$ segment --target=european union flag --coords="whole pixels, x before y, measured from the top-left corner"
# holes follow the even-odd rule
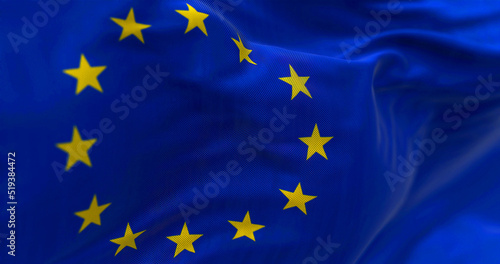
[[[294,0],[218,0],[160,1],[119,0],[97,1],[56,0],[22,1],[1,1],[0,124],[0,263],[346,263],[500,263],[500,75],[497,68],[500,60],[500,5],[497,1],[425,0],[302,1]]]

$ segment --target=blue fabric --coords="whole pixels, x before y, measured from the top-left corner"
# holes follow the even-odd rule
[[[1,1],[0,28],[3,37],[0,43],[0,151],[1,169],[0,258],[2,263],[488,263],[500,263],[500,91],[500,24],[500,4],[496,1],[437,0],[403,1],[372,0],[354,1],[289,0],[187,1],[198,11],[210,15],[205,21],[208,37],[196,28],[184,35],[188,20],[174,10],[188,10],[185,1],[45,1],[17,1]],[[16,257],[8,256],[7,153],[16,151]],[[74,125],[78,128],[83,139],[98,138],[89,155],[93,167],[80,163],[65,173],[67,154],[55,146],[70,141]],[[82,53],[92,66],[108,66],[99,77],[103,94],[89,87],[75,96],[76,80],[62,71],[77,67]],[[128,96],[153,71],[169,72],[156,89],[148,90],[144,101],[128,105],[122,102],[122,95]],[[118,41],[122,29],[109,18],[125,18],[133,6],[136,22],[152,25],[143,31],[144,45],[134,35]],[[100,204],[112,203],[101,215],[101,226],[92,224],[78,234],[82,220],[73,213],[87,209],[95,194]],[[307,146],[297,138],[310,136],[316,123],[322,136],[334,138],[324,145],[328,160],[316,154],[306,161]],[[249,144],[249,137],[257,137],[285,112],[296,115],[259,150]],[[24,17],[30,22],[46,2],[57,3],[58,11],[28,37],[23,35]],[[190,233],[204,235],[193,243],[196,253],[184,251],[174,258],[176,244],[165,237],[179,234],[186,221]],[[288,200],[279,189],[293,191],[300,182],[304,193],[318,197],[306,204],[307,216],[297,208],[283,209]],[[253,223],[266,226],[255,232],[255,242],[245,237],[233,240],[236,230],[227,220],[242,221],[248,210]],[[278,78],[290,76],[290,64],[300,76],[310,76],[306,84],[313,98],[301,93],[290,101],[291,86]],[[137,250],[127,247],[115,256],[118,245],[109,241],[123,236],[128,222],[134,232],[147,230],[136,239]],[[238,39],[238,33],[256,65],[239,61],[239,52],[231,38]],[[226,186],[209,175],[228,170],[228,165],[242,171],[231,176]],[[13,41],[11,33],[24,38],[26,42]],[[192,215],[179,208],[189,208]]]

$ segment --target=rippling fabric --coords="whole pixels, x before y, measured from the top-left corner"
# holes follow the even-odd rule
[[[58,1],[59,10],[34,35],[23,37],[23,16],[32,21],[33,15],[44,10],[36,1],[2,1],[0,15],[1,42],[0,81],[0,156],[1,168],[0,258],[2,263],[424,263],[500,263],[500,48],[500,5],[498,1],[430,0],[396,1],[374,0],[299,1],[291,0],[187,1],[193,8],[210,16],[204,20],[207,36],[197,27],[185,34],[188,20],[175,10],[189,10],[185,1]],[[89,153],[91,167],[80,162],[65,173],[67,154],[55,145],[70,140],[75,125],[84,140],[99,139]],[[62,71],[78,67],[82,53],[91,66],[107,66],[98,77],[103,93],[89,87],[75,95],[76,80]],[[7,153],[16,151],[15,257],[9,255],[10,234],[7,189]],[[133,107],[120,102],[154,69],[169,73],[156,89],[148,90],[145,99]],[[125,18],[133,7],[136,21],[152,27],[142,30],[144,45],[133,35],[119,41],[121,28],[109,18]],[[95,194],[100,205],[111,203],[100,215],[101,225],[91,224],[79,233],[83,220],[74,213],[87,209]],[[298,138],[310,136],[316,124],[322,137],[334,137],[323,146],[328,160],[317,153],[306,160],[308,147]],[[176,244],[166,237],[180,234],[185,222],[191,234],[204,234],[193,243],[195,254],[186,250],[174,257]],[[307,215],[297,208],[283,209],[288,201],[280,190],[294,191],[300,182],[304,194],[318,197],[306,203]],[[237,231],[228,221],[242,221],[248,210],[252,223],[266,226],[254,232],[255,242],[246,237],[233,239]],[[291,65],[299,76],[309,76],[305,85],[313,98],[301,93],[291,100],[291,86],[278,78],[289,77]],[[147,230],[135,239],[137,250],[127,246],[115,256],[118,246],[110,240],[124,236],[128,222],[133,232]],[[226,170],[233,159],[242,171],[231,177],[226,187],[218,184],[209,174]],[[286,121],[283,130],[270,135],[262,133],[284,110],[295,117]],[[261,134],[269,141],[253,153],[240,150],[240,145]],[[239,51],[232,39],[239,36],[255,64],[239,60]],[[114,130],[104,134],[100,128],[102,120],[109,120]],[[13,39],[11,32],[27,40]]]

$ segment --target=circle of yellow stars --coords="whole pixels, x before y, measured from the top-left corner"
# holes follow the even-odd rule
[[[85,55],[81,53],[79,67],[62,70],[64,73],[76,79],[76,96],[89,87],[93,88],[103,94],[103,90],[98,78],[108,66],[91,66]],[[56,144],[55,146],[68,154],[65,171],[70,170],[78,161],[92,168],[89,151],[98,139],[82,139],[77,126],[74,125],[72,138],[70,142]],[[142,31],[151,27],[151,25],[136,22],[133,7],[125,19],[113,17],[109,18],[122,29],[118,42],[130,36],[135,36],[141,43],[145,44]],[[97,195],[94,195],[87,209],[73,213],[83,219],[79,234],[93,224],[101,226],[101,215],[112,203],[98,204]],[[321,137],[316,123],[310,137],[297,138],[308,146],[306,160],[310,159],[316,153],[328,160],[324,147],[333,137]],[[200,12],[190,5],[186,3],[188,10],[174,10],[187,19],[188,23],[184,35],[198,28],[207,37],[208,33],[204,22],[210,15]],[[190,234],[186,223],[184,223],[180,234],[165,237],[175,243],[176,247],[174,254],[174,258],[184,250],[195,253],[193,243],[204,235],[202,234]],[[307,216],[306,204],[318,196],[304,195],[300,181],[294,191],[290,191],[279,189],[288,200],[283,210],[296,207]],[[254,232],[264,228],[264,225],[252,223],[249,210],[247,211],[242,221],[227,221],[237,230],[232,240],[245,237],[255,242]],[[312,95],[306,86],[309,76],[299,76],[295,69],[289,64],[290,76],[278,79],[290,85],[292,90],[291,101],[301,92],[312,99]],[[127,223],[124,235],[109,241],[118,245],[115,256],[127,247],[138,249],[135,240],[147,230],[134,233],[129,223]],[[251,64],[258,65],[250,57],[252,50],[245,47],[239,33],[237,33],[238,40],[231,38],[238,48],[239,54],[239,63],[246,61]]]

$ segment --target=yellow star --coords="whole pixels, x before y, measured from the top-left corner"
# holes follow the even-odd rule
[[[227,221],[230,223],[238,230],[233,238],[233,240],[240,237],[245,236],[249,238],[255,242],[255,238],[253,232],[265,227],[265,226],[261,225],[253,224],[251,222],[250,216],[248,210],[242,222],[232,221]]]
[[[176,243],[177,244],[175,254],[174,253],[174,258],[181,252],[184,250],[191,251],[189,252],[195,253],[193,242],[195,241],[203,235],[201,234],[189,234],[188,228],[186,223],[185,222],[180,235],[166,237],[170,240]]]
[[[127,224],[126,231],[125,230],[125,235],[122,237],[110,240],[112,242],[120,245],[117,250],[115,254],[115,256],[124,248],[128,246],[132,248],[137,249],[135,242],[135,239],[144,232],[147,230],[144,230],[140,232],[134,234],[131,229],[131,228],[128,222]]]
[[[278,78],[281,80],[291,85],[292,85],[292,100],[300,92],[302,92],[311,98],[312,98],[305,84],[309,78],[309,76],[305,77],[298,76],[297,74],[291,65],[289,65],[290,69],[291,76],[290,77],[286,77]]]
[[[233,38],[232,39],[235,43],[237,46],[239,50],[240,63],[245,59],[250,63],[256,65],[256,63],[252,61],[249,57],[249,55],[252,51],[253,50],[246,49],[243,44],[239,35],[238,33],[239,42]]]
[[[279,189],[289,200],[287,204],[285,206],[283,210],[290,208],[295,207],[299,208],[303,213],[307,215],[305,203],[306,203],[316,198],[318,196],[303,195],[301,185],[300,182],[293,193],[288,191],[283,190]]]
[[[88,151],[97,140],[98,139],[94,139],[82,140],[80,135],[76,126],[74,126],[73,131],[72,142],[62,143],[55,144],[58,148],[68,153],[67,164],[65,170],[68,171],[76,162],[80,161],[92,168],[92,165],[90,159],[88,155]]]
[[[83,54],[81,54],[80,64],[79,68],[69,69],[63,70],[64,73],[73,77],[77,79],[77,84],[76,93],[77,95],[88,86],[90,86],[99,91],[102,92],[102,89],[98,80],[97,79],[101,72],[105,70],[107,66],[101,66],[91,67]]]
[[[120,41],[129,36],[132,35],[136,36],[144,45],[144,41],[141,29],[142,30],[150,27],[151,25],[136,23],[133,8],[131,8],[126,19],[122,19],[111,17],[113,18],[110,19],[123,28],[122,31],[119,41]]]
[[[207,36],[208,36],[205,26],[204,22],[203,21],[210,15],[203,13],[199,12],[194,8],[188,4],[187,3],[188,9],[189,10],[176,10],[176,13],[177,12],[188,19],[188,25],[186,29],[185,34],[193,29],[197,27]]]
[[[101,225],[100,215],[111,203],[99,206],[97,200],[96,196],[95,194],[90,205],[89,209],[77,212],[74,214],[84,219],[84,221],[79,231],[79,233],[83,231],[89,224],[93,223],[99,225]]]
[[[312,133],[311,137],[305,137],[299,138],[301,141],[308,145],[308,149],[307,156],[306,160],[310,158],[313,154],[318,153],[324,157],[326,159],[328,159],[323,147],[326,143],[332,139],[334,137],[320,137],[320,135],[317,124],[316,124]]]

